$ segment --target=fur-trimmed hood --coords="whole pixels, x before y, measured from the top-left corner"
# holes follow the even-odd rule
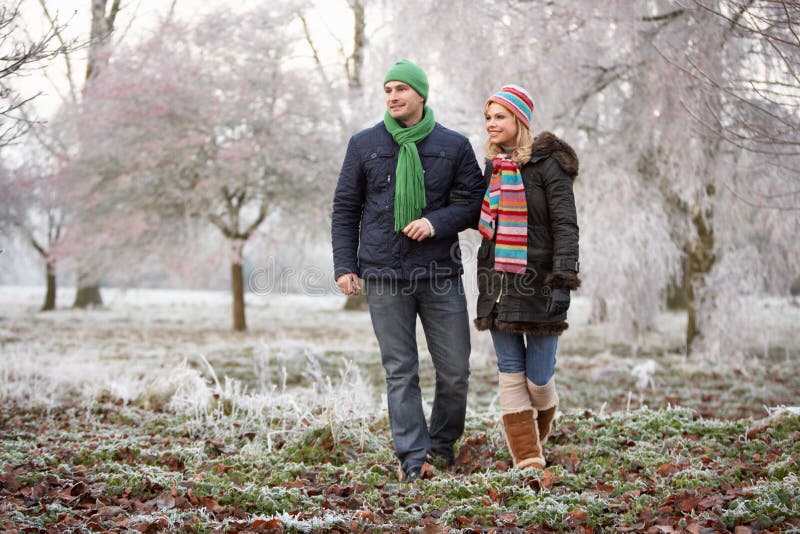
[[[553,157],[563,171],[571,177],[574,183],[579,171],[579,161],[575,152],[571,146],[551,132],[545,131],[536,136],[534,140],[533,149],[530,162],[535,162],[548,157]]]

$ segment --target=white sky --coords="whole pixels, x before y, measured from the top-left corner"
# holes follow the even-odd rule
[[[352,15],[345,0],[310,0],[314,8],[306,13],[316,45],[324,59],[334,60],[340,46],[337,39],[342,40],[346,48],[352,48]],[[39,116],[46,117],[52,114],[62,101],[61,93],[66,94],[68,90],[64,58],[58,58],[44,69],[30,73],[23,79],[16,81],[15,85],[25,96],[43,91],[34,103]],[[134,42],[153,29],[169,10],[172,0],[122,0],[122,8],[116,22],[116,39],[122,39],[126,42]],[[59,23],[68,25],[64,36],[85,41],[88,37],[91,17],[90,8],[91,0],[44,0],[52,16],[58,15]],[[260,4],[265,0],[241,0],[232,8],[230,0],[177,0],[175,5],[176,19],[188,19],[199,17],[220,8],[243,10]],[[47,20],[40,5],[40,0],[23,0],[22,9],[24,27],[31,36],[39,36],[47,28]],[[80,85],[85,67],[82,53],[73,57],[73,76]]]

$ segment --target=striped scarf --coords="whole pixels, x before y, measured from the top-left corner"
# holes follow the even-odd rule
[[[527,207],[525,191],[519,165],[504,154],[498,154],[492,161],[493,171],[490,183],[483,200],[482,209],[479,225],[479,232],[490,241],[496,234],[495,259],[495,270],[521,274],[525,273],[527,262]]]

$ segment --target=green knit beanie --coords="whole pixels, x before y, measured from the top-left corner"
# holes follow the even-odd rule
[[[416,64],[408,60],[402,59],[394,64],[387,73],[384,81],[384,85],[390,81],[400,81],[406,83],[418,93],[426,103],[427,99],[429,86],[427,78],[423,70]]]

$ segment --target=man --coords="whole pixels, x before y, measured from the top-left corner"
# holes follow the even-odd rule
[[[389,417],[396,452],[401,464],[400,479],[414,480],[420,477],[424,466],[437,458],[449,467],[455,464],[454,445],[463,432],[469,371],[470,336],[457,233],[475,224],[479,217],[485,185],[472,148],[465,137],[435,123],[432,110],[427,106],[428,80],[421,68],[408,60],[400,60],[388,71],[384,83],[386,111],[383,121],[353,136],[349,143],[333,201],[332,234],[335,275],[339,289],[348,296],[361,292],[360,276],[364,281],[364,289],[386,376]],[[435,395],[428,428],[423,411],[419,386],[416,329],[417,315],[421,321],[436,373]]]

